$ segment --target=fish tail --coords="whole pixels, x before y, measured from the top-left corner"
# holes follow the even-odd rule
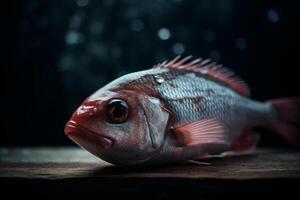
[[[290,144],[297,146],[300,146],[300,97],[293,97],[291,98],[286,98],[269,100],[268,102],[272,104],[277,112],[277,119],[273,126],[274,131],[280,136],[287,140]]]

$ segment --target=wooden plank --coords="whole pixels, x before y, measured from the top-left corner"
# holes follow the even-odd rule
[[[210,165],[205,165],[193,163],[186,163],[178,165],[154,167],[120,167],[114,166],[93,156],[87,152],[78,148],[13,148],[15,149],[2,148],[0,151],[0,177],[13,178],[28,178],[32,179],[36,178],[49,179],[84,178],[118,177],[131,178],[172,178],[195,179],[233,179],[238,180],[261,179],[289,178],[296,179],[300,178],[300,152],[294,150],[272,149],[261,149],[255,152],[244,154],[229,154],[222,158],[213,158],[205,160]]]
[[[295,150],[273,149],[261,149],[255,152],[246,154],[229,154],[222,158],[207,159],[208,165],[202,165],[191,163],[177,165],[154,167],[117,167],[103,161],[78,148],[17,148],[13,149],[3,148],[0,151],[0,179],[1,197],[9,197],[5,199],[73,199],[145,199],[221,199],[225,198],[236,199],[284,199],[290,196],[298,196],[300,181],[300,152]]]

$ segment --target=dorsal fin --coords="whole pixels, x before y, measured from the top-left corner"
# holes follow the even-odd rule
[[[221,65],[214,62],[212,62],[208,59],[203,59],[201,58],[195,59],[191,61],[192,56],[188,56],[183,58],[179,55],[172,60],[168,62],[166,61],[153,66],[153,68],[160,68],[165,67],[173,69],[179,69],[192,71],[192,72],[204,74],[209,76],[210,77],[227,85],[238,93],[243,96],[250,96],[250,90],[247,84],[240,78],[234,74],[234,72],[229,69],[224,67]]]

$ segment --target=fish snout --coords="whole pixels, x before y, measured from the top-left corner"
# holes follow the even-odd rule
[[[88,129],[79,124],[71,119],[66,125],[64,129],[64,133],[72,140],[76,143],[85,148],[88,149],[92,146],[101,147],[104,149],[108,149],[109,148],[113,145],[114,141],[113,139]]]
[[[107,149],[113,146],[115,139],[102,133],[101,122],[99,127],[99,122],[101,118],[101,112],[102,106],[100,101],[86,101],[75,111],[70,119],[65,126],[64,131],[67,136],[76,143],[82,147],[88,150],[89,149],[94,152],[99,149]]]

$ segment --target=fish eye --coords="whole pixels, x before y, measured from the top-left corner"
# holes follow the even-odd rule
[[[107,105],[106,112],[107,116],[111,123],[118,123],[116,124],[122,123],[125,121],[126,121],[128,114],[128,106],[126,102],[120,99],[112,99]]]

